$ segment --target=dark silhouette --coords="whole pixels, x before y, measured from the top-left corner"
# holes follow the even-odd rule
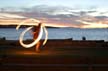
[[[40,28],[42,24],[40,22],[38,26],[34,26],[32,30],[33,34],[33,39],[36,40],[40,31]],[[36,51],[36,52],[40,52],[40,49],[39,49],[41,45],[41,44],[40,40],[36,45],[35,47]]]
[[[83,35],[82,40],[86,40],[86,36],[85,38]]]

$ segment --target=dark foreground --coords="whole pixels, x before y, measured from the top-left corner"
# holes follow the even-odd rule
[[[19,41],[1,41],[0,44],[1,45],[0,48],[0,71],[73,71],[71,70],[76,71],[108,71],[108,43],[103,41],[73,41],[69,39],[65,40],[49,40],[47,44],[42,48],[40,53],[36,53],[34,50],[34,48],[26,49],[20,46],[18,42]]]

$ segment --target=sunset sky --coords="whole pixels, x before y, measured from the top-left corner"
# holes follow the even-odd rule
[[[2,23],[9,24],[14,24],[18,22],[18,23],[23,21],[17,20],[17,21],[13,19],[17,19],[20,18],[20,19],[24,18],[26,19],[31,18],[35,18],[42,21],[42,22],[46,23],[50,25],[62,25],[71,27],[86,28],[108,28],[108,0],[0,0],[0,25],[5,25]],[[5,20],[4,22],[4,19],[12,19],[10,20]],[[81,21],[78,21],[79,20]]]

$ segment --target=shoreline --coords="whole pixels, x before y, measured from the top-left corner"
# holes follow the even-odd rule
[[[108,47],[108,41],[100,40],[74,40],[71,38],[67,38],[69,39],[48,39],[48,40],[45,46],[55,46],[57,43],[58,47],[61,46],[77,46],[75,47],[79,46],[81,47],[82,45],[84,48],[84,46],[88,46],[92,47],[90,46],[95,47]],[[4,37],[2,38],[0,38],[0,45],[15,45],[18,46],[16,45],[20,46],[19,40],[8,40]],[[31,39],[26,39],[28,40],[24,40],[24,43],[30,43],[34,41]],[[42,43],[44,40],[45,39],[41,39],[40,42]],[[80,45],[81,45],[81,46],[80,46]]]
[[[90,46],[95,47],[108,47],[108,41],[100,40],[74,40],[71,38],[67,38],[69,39],[48,39],[48,40],[45,46],[55,46],[57,43],[58,47],[61,46],[77,46],[75,47],[81,46],[79,47],[84,46],[82,47],[87,46],[90,47],[88,46],[92,47]],[[20,46],[19,40],[8,40],[4,37],[2,38],[0,38],[0,45],[11,45]],[[30,43],[34,41],[32,39],[28,39],[23,41],[25,42],[23,43]],[[40,42],[42,43],[44,40],[45,39],[41,39]]]

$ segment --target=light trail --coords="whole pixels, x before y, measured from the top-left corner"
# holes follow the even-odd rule
[[[44,26],[43,28],[44,30],[46,35],[45,36],[45,41],[44,39],[43,45],[45,45],[48,39],[48,32],[46,28]]]
[[[40,21],[32,18],[28,19],[27,19],[23,21],[19,24],[18,25],[16,28],[17,31],[20,27],[22,25],[27,22],[32,21],[35,23],[38,23],[33,26],[36,26],[39,22],[40,24]]]
[[[48,37],[48,32],[44,25],[45,24],[41,24],[39,27],[39,31],[40,29],[37,39],[33,40],[35,41],[29,44],[27,44],[23,43],[23,38],[26,32],[27,32],[33,28],[33,26],[31,27],[29,27],[22,32],[19,38],[19,41],[22,46],[26,48],[30,48],[37,44],[40,40],[41,39],[43,34],[43,29],[44,31],[46,35],[45,34],[45,39],[43,43],[43,45],[45,45],[47,41]],[[20,27],[20,26],[29,21],[34,21],[34,23],[38,23],[39,24],[41,22],[35,19],[28,19],[26,20],[25,20],[19,24],[16,28],[17,31]],[[38,24],[34,25],[37,26],[37,25]]]

